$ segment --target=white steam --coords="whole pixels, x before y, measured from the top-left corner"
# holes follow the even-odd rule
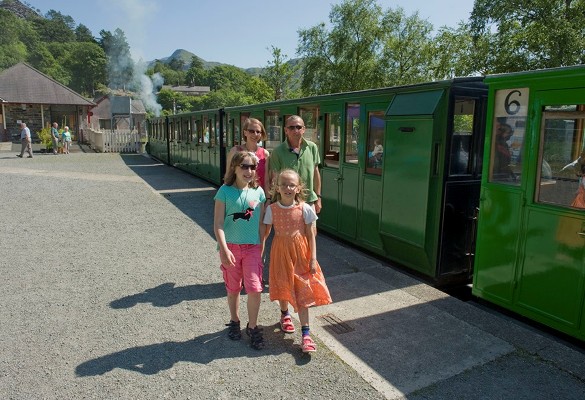
[[[147,111],[152,113],[158,117],[162,110],[162,106],[157,101],[156,93],[164,83],[164,79],[160,73],[155,73],[152,78],[145,74],[146,68],[145,64],[142,60],[135,64],[134,76],[135,82],[135,90],[138,92],[146,110]]]

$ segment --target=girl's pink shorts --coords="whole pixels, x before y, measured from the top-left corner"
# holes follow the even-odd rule
[[[221,265],[223,276],[227,291],[230,293],[239,293],[242,288],[242,282],[245,289],[246,293],[257,293],[262,292],[263,288],[262,276],[263,272],[263,263],[261,257],[261,245],[247,244],[234,244],[228,243],[227,246],[233,254],[236,261],[234,267]]]

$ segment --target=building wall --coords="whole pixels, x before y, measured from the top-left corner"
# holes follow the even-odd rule
[[[5,114],[3,117],[6,123],[6,131],[0,131],[0,141],[8,141],[19,142],[21,130],[18,121],[25,122],[30,129],[33,142],[39,141],[37,132],[44,128],[50,127],[53,121],[59,122],[59,128],[62,129],[64,122],[68,125],[75,138],[83,133],[82,131],[86,124],[87,112],[86,107],[81,108],[83,112],[79,112],[79,107],[71,105],[67,106],[59,105],[58,106],[50,105],[29,104],[25,105],[8,103],[4,105]],[[3,130],[3,123],[0,128]]]
[[[3,136],[9,141],[19,141],[21,130],[18,121],[25,122],[30,129],[33,142],[38,140],[37,132],[43,128],[41,114],[41,105],[36,105],[30,104],[26,105],[16,104],[5,104],[4,108],[6,115],[4,115],[6,126],[6,131]],[[43,106],[45,122],[49,112],[48,106]]]

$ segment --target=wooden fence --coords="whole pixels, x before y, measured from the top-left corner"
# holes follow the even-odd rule
[[[121,130],[111,131],[98,131],[91,129],[86,129],[89,134],[88,140],[91,147],[98,152],[111,153],[140,153],[144,152],[144,145],[145,135],[142,135],[136,131]]]

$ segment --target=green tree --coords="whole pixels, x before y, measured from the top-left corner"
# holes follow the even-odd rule
[[[79,24],[75,29],[75,33],[76,41],[79,42],[86,42],[97,43],[97,42],[89,28],[82,24]]]
[[[164,109],[168,110],[172,110],[175,98],[176,93],[173,91],[169,89],[161,89],[158,94],[157,97],[158,102],[162,107]]]
[[[299,67],[286,61],[286,55],[283,55],[281,49],[273,46],[272,45],[271,50],[273,58],[265,68],[261,76],[271,88],[274,95],[273,100],[279,100],[285,98],[290,98],[289,96],[292,90],[292,84]]]
[[[207,79],[207,73],[204,67],[203,61],[199,57],[194,56],[192,58],[190,66],[186,74],[185,79],[187,85],[194,86],[198,86],[203,84]]]
[[[98,84],[106,84],[106,73],[107,58],[102,48],[95,43],[84,42],[70,43],[70,49],[68,56],[65,60],[64,66],[71,75],[70,87],[77,92],[90,96],[94,96]]]
[[[329,16],[332,30],[328,31],[323,23],[308,29],[300,30],[298,52],[304,59],[304,65],[302,83],[302,88],[308,95],[370,88],[380,85],[377,67],[378,58],[377,53],[380,48],[380,41],[382,36],[381,25],[382,8],[373,0],[345,0],[341,3],[333,6]]]
[[[218,90],[213,91],[202,97],[200,102],[198,105],[198,109],[210,109],[214,108],[234,106],[250,104],[254,104],[253,98],[239,90],[236,90],[230,87],[226,87]]]
[[[170,68],[176,71],[181,71],[183,70],[185,66],[185,62],[183,59],[179,58],[172,58],[168,64]]]
[[[46,42],[58,42],[63,43],[70,42],[75,40],[75,31],[74,33],[75,22],[71,16],[64,15],[57,11],[51,9],[46,13],[45,18],[34,18],[33,23],[38,34]]]
[[[250,76],[247,80],[241,91],[251,98],[251,103],[262,103],[267,102],[273,100],[274,92],[273,88],[261,77],[255,76]]]
[[[244,87],[247,81],[251,77],[246,72],[239,68],[231,65],[220,65],[209,70],[206,83],[209,85],[211,90],[216,90],[230,88],[237,90]]]
[[[474,46],[468,23],[460,22],[456,28],[442,27],[434,39],[435,45],[433,49],[433,66],[432,64],[433,75],[435,79],[445,79],[471,75],[481,70],[481,66],[485,64],[485,57],[478,52],[473,52]]]
[[[367,89],[383,86],[409,84],[435,79],[434,73],[437,68],[437,44],[432,35],[433,27],[429,22],[420,18],[417,13],[407,17],[402,8],[384,10],[373,0],[345,0],[333,6],[329,15],[331,29],[327,30],[324,23],[308,29],[299,31],[299,43],[298,52],[303,58],[302,88],[307,95]]]
[[[0,9],[0,70],[2,70],[27,59],[28,53],[27,47],[21,38],[29,27],[26,21],[16,17],[14,14],[8,11]]]
[[[582,31],[585,24],[585,0],[517,0],[513,1],[495,0],[476,0],[470,19],[470,28],[477,46],[476,50],[479,55],[489,45],[491,51],[496,53],[496,57],[489,58],[484,72],[491,73],[506,72],[582,64],[585,60],[585,36]]]
[[[377,81],[382,80],[384,86],[390,86],[419,83],[435,79],[434,72],[432,67],[435,53],[435,42],[432,37],[433,26],[427,21],[421,19],[417,13],[407,17],[401,7],[394,10],[388,9],[384,14],[381,22],[382,30],[381,36],[382,48],[379,64],[382,70],[374,75],[378,76]],[[376,70],[376,64],[372,68]]]
[[[52,43],[46,43],[40,42],[33,42],[29,44],[29,56],[27,60],[32,66],[56,80],[65,85],[69,85],[71,78],[70,73],[64,68],[63,64],[67,50],[68,43],[60,43],[56,42]]]
[[[130,52],[130,47],[123,31],[119,27],[112,33],[104,30],[100,31],[100,36],[99,43],[107,57],[108,86],[113,89],[124,89],[133,82],[134,61],[132,59]]]

